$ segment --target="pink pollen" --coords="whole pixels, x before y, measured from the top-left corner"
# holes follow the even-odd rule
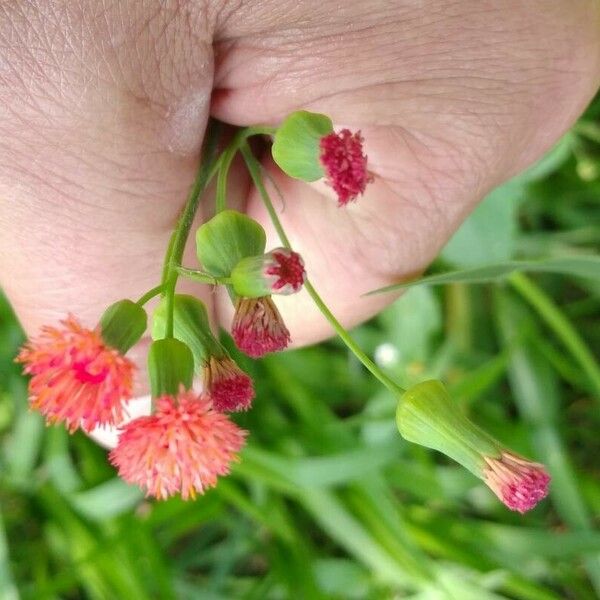
[[[274,293],[289,294],[298,292],[304,283],[306,276],[303,259],[298,253],[285,248],[281,248],[272,251],[269,253],[271,260],[267,262],[267,266],[265,270],[265,275],[274,278],[271,288]]]
[[[320,139],[320,161],[325,173],[327,182],[334,190],[338,197],[339,206],[344,206],[364,193],[367,184],[371,182],[373,178],[367,170],[367,157],[363,152],[363,139],[359,131],[353,134],[349,129],[343,129],[338,133],[333,132]]]

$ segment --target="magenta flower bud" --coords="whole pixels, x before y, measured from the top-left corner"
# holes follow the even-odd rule
[[[412,387],[403,394],[399,401],[396,416],[398,428],[403,437],[409,441],[440,451],[455,460],[485,482],[492,491],[509,509],[523,513],[531,509],[547,495],[550,478],[543,465],[531,461],[512,452],[468,419],[452,401],[445,387],[438,381],[426,381]]]
[[[203,372],[205,390],[210,397],[216,412],[229,412],[244,411],[249,409],[255,394],[252,380],[228,355],[224,354],[220,357],[211,356],[204,365]]]
[[[234,290],[240,297],[260,297],[275,294],[289,295],[297,292],[301,289],[306,277],[304,262],[299,254],[287,248],[277,248],[263,255],[248,257],[241,260],[232,271],[231,278]]]
[[[534,507],[547,496],[550,478],[543,465],[534,462],[508,451],[502,451],[498,458],[484,457],[485,463],[483,470],[483,479],[488,486],[503,503],[511,510],[525,513]]]
[[[327,184],[331,186],[337,195],[339,206],[343,206],[354,200],[365,191],[366,185],[372,181],[372,176],[367,169],[367,157],[363,151],[363,140],[360,131],[353,133],[348,129],[343,129],[337,133],[333,132],[321,138],[320,143],[320,162],[324,170]]]
[[[232,336],[238,348],[252,358],[259,358],[270,352],[280,351],[286,348],[290,341],[290,335],[277,308],[269,296],[258,298],[239,298],[236,303],[235,312],[232,327]]]
[[[336,133],[329,117],[321,114],[304,111],[298,111],[289,115],[282,123],[275,133],[272,154],[277,165],[289,176],[308,182],[315,181],[324,177],[328,185],[335,191],[340,206],[344,206],[364,193],[366,187],[373,179],[367,168],[367,158],[363,150],[363,140],[360,131],[353,133],[348,129],[343,129]]]

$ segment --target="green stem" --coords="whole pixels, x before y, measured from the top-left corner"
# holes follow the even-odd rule
[[[217,277],[202,271],[190,269],[180,266],[176,269],[179,275],[198,282],[214,285],[223,284],[228,284],[232,281],[230,277]]]
[[[600,401],[600,368],[593,355],[580,335],[560,309],[540,288],[523,273],[515,273],[509,277],[509,281],[513,288],[519,292],[523,298],[528,301],[576,359],[587,376],[594,390],[597,401]]]
[[[214,173],[214,155],[216,151],[220,127],[217,122],[211,121],[208,126],[204,148],[199,169],[174,232],[171,238],[165,258],[163,273],[164,294],[166,301],[167,319],[165,337],[173,337],[173,301],[178,275],[177,268],[181,262],[184,250],[202,194],[205,190],[210,180],[210,176]]]
[[[314,303],[349,349],[368,370],[386,387],[395,395],[405,391],[390,378],[370,359],[336,318],[324,302],[308,278],[304,285]],[[260,165],[252,153],[247,143],[243,143],[240,149],[251,177],[260,195],[283,245],[292,250],[291,244],[284,230],[268,193],[263,183],[260,171]]]
[[[216,212],[218,213],[226,209],[226,192],[228,173],[234,158],[236,154],[249,137],[256,135],[267,135],[272,136],[277,132],[275,128],[263,126],[257,126],[255,127],[249,127],[238,131],[229,145],[219,159],[217,184],[216,193]]]
[[[149,300],[163,292],[164,287],[163,283],[153,288],[148,291],[139,298],[136,303],[141,306],[147,303]]]

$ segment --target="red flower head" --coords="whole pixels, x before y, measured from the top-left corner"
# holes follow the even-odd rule
[[[98,329],[92,330],[82,327],[74,317],[70,316],[57,327],[45,326],[37,339],[30,340],[21,350],[16,361],[25,365],[24,373],[32,375],[29,385],[29,399],[31,407],[40,411],[50,423],[64,422],[71,433],[80,427],[88,432],[98,426],[120,424],[124,413],[123,404],[131,398],[134,367],[133,363],[104,342]]]
[[[176,397],[166,396],[157,399],[155,414],[138,418],[128,423],[122,428],[117,447],[110,452],[110,460],[125,481],[140,486],[148,496],[164,499],[179,493],[184,500],[192,498],[217,484],[217,476],[229,474],[231,461],[237,461],[237,453],[243,446],[246,433],[240,429],[224,415],[214,411],[207,395],[196,396],[192,391],[181,391]]]
[[[249,409],[255,394],[252,380],[229,356],[225,355],[218,358],[214,356],[210,357],[204,368],[204,383],[206,391],[212,400],[215,410],[223,412],[243,411]]]
[[[372,177],[367,170],[367,158],[363,152],[363,139],[359,132],[353,133],[347,129],[343,129],[338,133],[333,132],[321,138],[320,143],[320,162],[325,172],[326,181],[334,190],[338,197],[339,206],[343,206],[354,200],[365,191],[366,185],[372,181]]]
[[[232,327],[232,335],[238,348],[253,358],[258,358],[270,352],[275,352],[285,349],[290,341],[290,335],[277,308],[269,296],[257,298],[241,298],[237,300]]]
[[[265,255],[264,276],[269,282],[272,293],[277,293],[285,295],[295,293],[299,291],[304,283],[306,276],[303,259],[298,253],[286,248],[276,248]]]
[[[543,465],[535,463],[515,454],[504,451],[499,458],[485,457],[486,466],[483,475],[484,481],[501,501],[511,510],[524,513],[531,509],[547,496],[550,477]]]

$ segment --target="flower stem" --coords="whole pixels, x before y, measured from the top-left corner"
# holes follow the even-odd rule
[[[228,284],[232,281],[230,277],[217,277],[203,271],[190,269],[179,266],[176,269],[179,275],[198,282],[214,285],[223,284]]]
[[[403,393],[405,390],[398,385],[381,370],[366,354],[348,332],[335,317],[320,296],[308,278],[304,284],[307,291],[317,307],[348,348],[369,371],[386,387],[395,395]],[[252,153],[248,144],[241,144],[240,150],[245,161],[251,177],[260,194],[264,204],[283,245],[292,250],[291,244],[280,221],[269,195],[263,183],[260,171],[260,165]]]
[[[141,307],[154,297],[158,295],[163,292],[164,286],[165,285],[161,284],[156,286],[148,291],[139,298],[136,303]]]
[[[202,195],[206,188],[214,171],[213,165],[220,129],[220,123],[211,120],[208,125],[204,147],[199,168],[185,205],[172,236],[169,245],[165,258],[163,270],[163,278],[164,294],[166,301],[167,319],[165,337],[173,337],[173,301],[177,280],[179,275],[177,268],[180,264],[189,233]]]
[[[256,135],[268,135],[272,136],[277,132],[275,128],[263,126],[255,126],[246,128],[238,131],[227,148],[224,151],[219,160],[218,171],[216,194],[216,213],[220,212],[226,209],[226,195],[227,179],[230,167],[236,154],[249,137]]]

